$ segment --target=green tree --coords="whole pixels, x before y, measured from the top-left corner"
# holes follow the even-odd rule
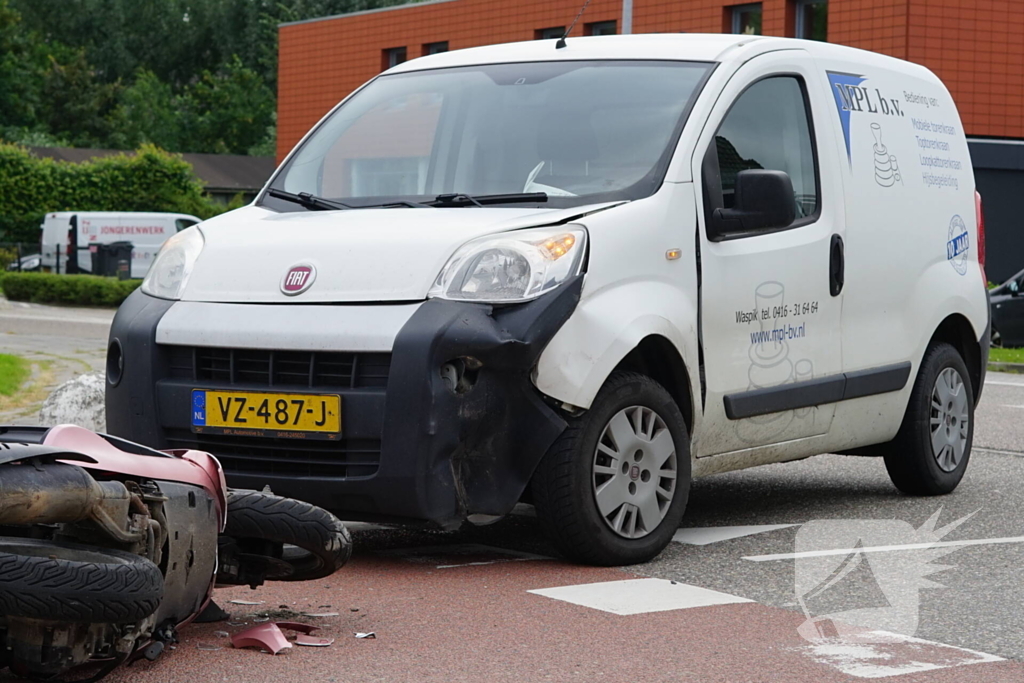
[[[37,121],[48,129],[50,133],[68,140],[72,145],[82,147],[103,145],[106,141],[111,127],[107,118],[116,104],[120,83],[103,83],[98,80],[94,69],[88,62],[83,50],[76,50],[61,60],[51,54],[40,89],[40,99]]]
[[[178,100],[169,84],[163,81],[152,71],[140,70],[132,83],[119,93],[119,102],[110,116],[111,133],[109,139],[111,146],[118,149],[133,149],[144,143],[151,143],[164,149],[182,151],[182,124]]]
[[[273,151],[278,29],[280,23],[392,5],[406,0],[0,0],[0,134],[9,141],[130,149],[148,141],[174,151],[230,152],[239,153]]]
[[[24,30],[20,14],[8,4],[8,0],[0,0],[0,122],[3,126],[26,129],[34,126],[46,61],[45,51],[32,35]]]
[[[259,74],[243,65],[237,56],[215,71],[203,71],[197,82],[187,88],[181,100],[187,137],[183,145],[191,151],[243,154],[263,140],[274,119],[275,97]]]

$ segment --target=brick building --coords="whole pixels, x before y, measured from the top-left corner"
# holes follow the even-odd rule
[[[994,279],[1006,278],[1024,267],[1024,230],[1015,203],[1024,185],[1024,14],[1017,3],[1003,0],[770,0],[753,3],[739,3],[720,0],[592,0],[573,34],[700,32],[745,32],[825,40],[883,53],[923,64],[942,77],[957,103],[970,143],[978,186],[984,197],[989,235],[989,274]],[[558,37],[575,17],[583,0],[428,0],[423,2],[281,25],[279,34],[278,159],[282,158],[321,116],[359,85],[390,66],[425,54],[489,44]]]

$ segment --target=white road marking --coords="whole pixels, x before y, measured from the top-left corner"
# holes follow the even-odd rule
[[[1019,405],[1001,404],[1001,407],[1018,408],[1024,408],[1024,405]]]
[[[999,544],[1024,543],[1024,536],[986,539],[977,539],[883,546],[874,546],[854,548],[830,549],[789,553],[748,556],[743,557],[743,559],[756,562],[794,559],[840,555],[847,555],[855,553],[885,552],[915,550],[922,550],[947,547],[954,547]]]
[[[590,608],[621,615],[631,615],[728,604],[753,603],[748,599],[663,579],[643,578],[531,590],[527,592],[534,594]]]
[[[984,386],[992,385],[1003,386],[1008,386],[1024,388],[1024,383],[1011,382],[995,381],[985,381]]]
[[[861,678],[881,678],[967,665],[1003,661],[1001,657],[976,651],[883,631],[873,631],[857,635],[825,640],[803,647],[809,656],[817,662],[833,667],[845,674]]]
[[[1024,452],[1018,451],[1008,450],[1004,450],[981,447],[973,447],[973,451],[978,451],[1003,455],[1019,456],[1024,456]]]
[[[672,540],[680,543],[703,546],[713,543],[795,526],[795,524],[777,524],[775,525],[724,526],[720,527],[684,528],[675,532]]]

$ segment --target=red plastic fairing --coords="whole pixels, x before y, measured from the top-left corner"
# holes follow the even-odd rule
[[[226,485],[223,473],[218,461],[208,453],[188,450],[166,451],[171,457],[141,456],[120,450],[92,431],[73,425],[61,425],[51,428],[44,440],[44,445],[56,447],[90,456],[96,460],[96,465],[74,461],[66,462],[91,470],[108,472],[156,480],[164,480],[196,485],[205,488],[218,503],[219,530],[223,531],[226,520]]]

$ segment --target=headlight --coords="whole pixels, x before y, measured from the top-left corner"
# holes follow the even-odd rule
[[[587,232],[581,225],[511,231],[488,236],[471,241],[459,248],[444,267],[427,295],[451,300],[499,303],[519,302],[533,299],[557,287],[580,272],[586,248]]]
[[[160,298],[176,300],[180,298],[197,259],[204,245],[204,238],[198,227],[193,226],[173,236],[164,243],[140,287],[144,293]]]

